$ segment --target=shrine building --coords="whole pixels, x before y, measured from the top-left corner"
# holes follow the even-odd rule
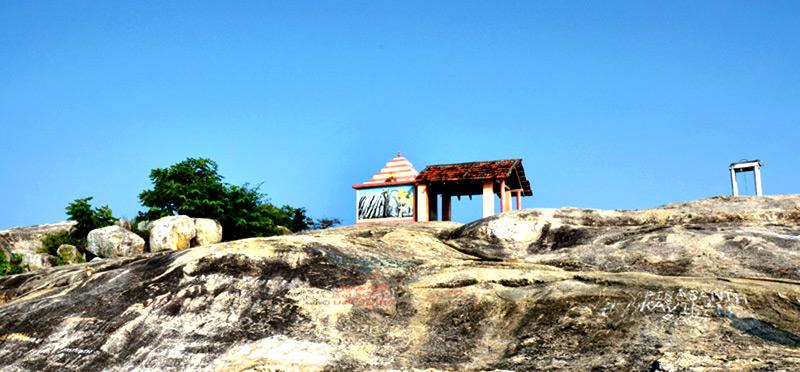
[[[418,173],[410,162],[398,152],[397,156],[389,161],[383,168],[368,181],[351,186],[356,190],[356,224],[363,223],[433,221],[439,220],[438,200],[441,196],[441,221],[451,221],[452,198],[471,197],[477,195],[482,195],[484,217],[494,215],[495,196],[499,196],[501,213],[512,210],[513,205],[518,210],[522,208],[522,196],[533,196],[530,182],[526,178],[521,159],[514,159],[448,164],[430,165]]]

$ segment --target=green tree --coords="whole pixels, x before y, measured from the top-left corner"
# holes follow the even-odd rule
[[[252,187],[247,184],[241,186],[226,184],[219,173],[217,163],[207,158],[188,158],[167,168],[155,168],[149,175],[154,188],[141,192],[139,198],[142,205],[148,209],[140,213],[136,220],[152,220],[165,216],[179,214],[200,218],[210,218],[218,220],[222,226],[225,240],[233,240],[242,238],[275,235],[280,233],[279,225],[294,231],[300,231],[308,228],[312,220],[305,215],[305,209],[286,206],[279,208],[269,203],[266,195],[260,192],[260,185]]]
[[[152,190],[146,190],[138,195],[142,205],[149,208],[140,218],[150,220],[170,215],[181,214],[197,217],[219,216],[225,214],[226,210],[225,202],[229,201],[231,188],[222,182],[223,177],[218,174],[216,162],[203,158],[190,158],[166,168],[154,168],[150,174],[150,179],[154,186]]]
[[[113,217],[111,209],[106,204],[98,208],[93,208],[89,202],[94,197],[85,197],[87,198],[77,199],[68,205],[66,208],[68,219],[77,222],[75,227],[71,234],[73,237],[85,239],[89,232],[95,229],[112,225],[118,220]]]
[[[56,265],[60,265],[64,263],[57,253],[57,249],[63,244],[68,244],[76,246],[83,254],[90,258],[95,256],[86,250],[87,244],[87,236],[89,232],[95,229],[113,225],[117,220],[113,215],[112,211],[106,204],[98,208],[93,208],[90,203],[93,197],[87,197],[75,200],[67,205],[66,210],[69,219],[76,222],[75,227],[69,231],[64,231],[47,235],[42,239],[42,244],[37,251],[40,253],[46,253],[56,257]]]

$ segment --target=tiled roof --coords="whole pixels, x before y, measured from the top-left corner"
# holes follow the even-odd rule
[[[418,173],[410,162],[398,152],[397,156],[389,161],[385,166],[368,181],[356,186],[379,186],[383,184],[391,183],[414,182]]]
[[[507,159],[505,160],[484,161],[464,163],[432,165],[425,168],[417,177],[417,182],[446,182],[469,181],[479,181],[500,179],[519,180],[519,187],[523,189],[526,195],[532,195],[530,183],[525,177],[521,159]],[[513,174],[516,169],[517,175]]]

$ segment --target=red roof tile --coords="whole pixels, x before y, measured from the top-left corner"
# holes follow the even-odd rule
[[[525,177],[521,159],[508,159],[504,160],[484,161],[464,163],[432,165],[425,168],[417,177],[417,182],[426,182],[430,183],[445,182],[470,181],[479,181],[503,179],[508,179],[515,182],[519,180],[518,185],[528,197],[532,194],[530,183]]]

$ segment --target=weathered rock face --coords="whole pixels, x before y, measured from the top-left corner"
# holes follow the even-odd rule
[[[87,250],[97,256],[105,258],[126,257],[139,255],[144,253],[145,240],[137,235],[117,225],[113,225],[90,231],[87,237]]]
[[[627,271],[641,271],[667,275],[688,275],[693,276],[712,275],[746,277],[777,277],[800,280],[800,268],[796,261],[800,252],[800,198],[793,196],[776,196],[764,198],[742,197],[719,197],[706,200],[676,204],[653,209],[637,211],[605,211],[569,208],[526,210],[495,216],[463,226],[451,233],[451,243],[468,253],[488,259],[518,259],[570,269],[614,272]]]
[[[222,225],[217,221],[212,219],[200,218],[194,218],[194,225],[196,234],[192,242],[192,246],[214,244],[222,241]]]
[[[84,255],[73,245],[67,244],[63,244],[58,247],[57,252],[58,255],[65,264],[81,263],[86,261]]]
[[[797,197],[714,199],[644,211],[610,212],[568,209],[522,211],[465,225],[436,223],[348,227],[274,238],[256,238],[194,248],[89,263],[0,278],[0,359],[9,370],[300,370],[428,369],[437,370],[678,370],[691,369],[798,370],[800,366],[800,283],[788,267],[800,267],[800,253],[794,243],[798,228]],[[733,241],[745,239],[759,246],[693,241],[717,234],[730,234]],[[785,263],[773,268],[760,267],[747,258],[755,254],[763,260],[770,252]]]
[[[22,265],[28,265],[29,268],[36,268],[36,270],[40,270],[45,268],[49,268],[55,266],[56,262],[55,257],[48,254],[40,253],[26,253],[21,255],[23,256]]]
[[[22,264],[28,266],[30,270],[38,270],[44,267],[49,267],[50,260],[36,251],[41,247],[43,238],[47,235],[71,230],[75,224],[74,220],[26,227],[19,227],[0,231],[0,250],[9,253],[21,254],[23,259]]]
[[[136,225],[137,229],[141,231],[149,231],[152,226],[152,221],[139,221]]]
[[[124,219],[119,219],[113,224],[127,230],[131,230],[132,228],[132,224],[130,220]]]
[[[171,250],[179,250],[189,248],[192,240],[195,236],[196,232],[193,219],[187,216],[170,216],[164,217],[152,222],[150,226],[150,248],[152,252]]]

